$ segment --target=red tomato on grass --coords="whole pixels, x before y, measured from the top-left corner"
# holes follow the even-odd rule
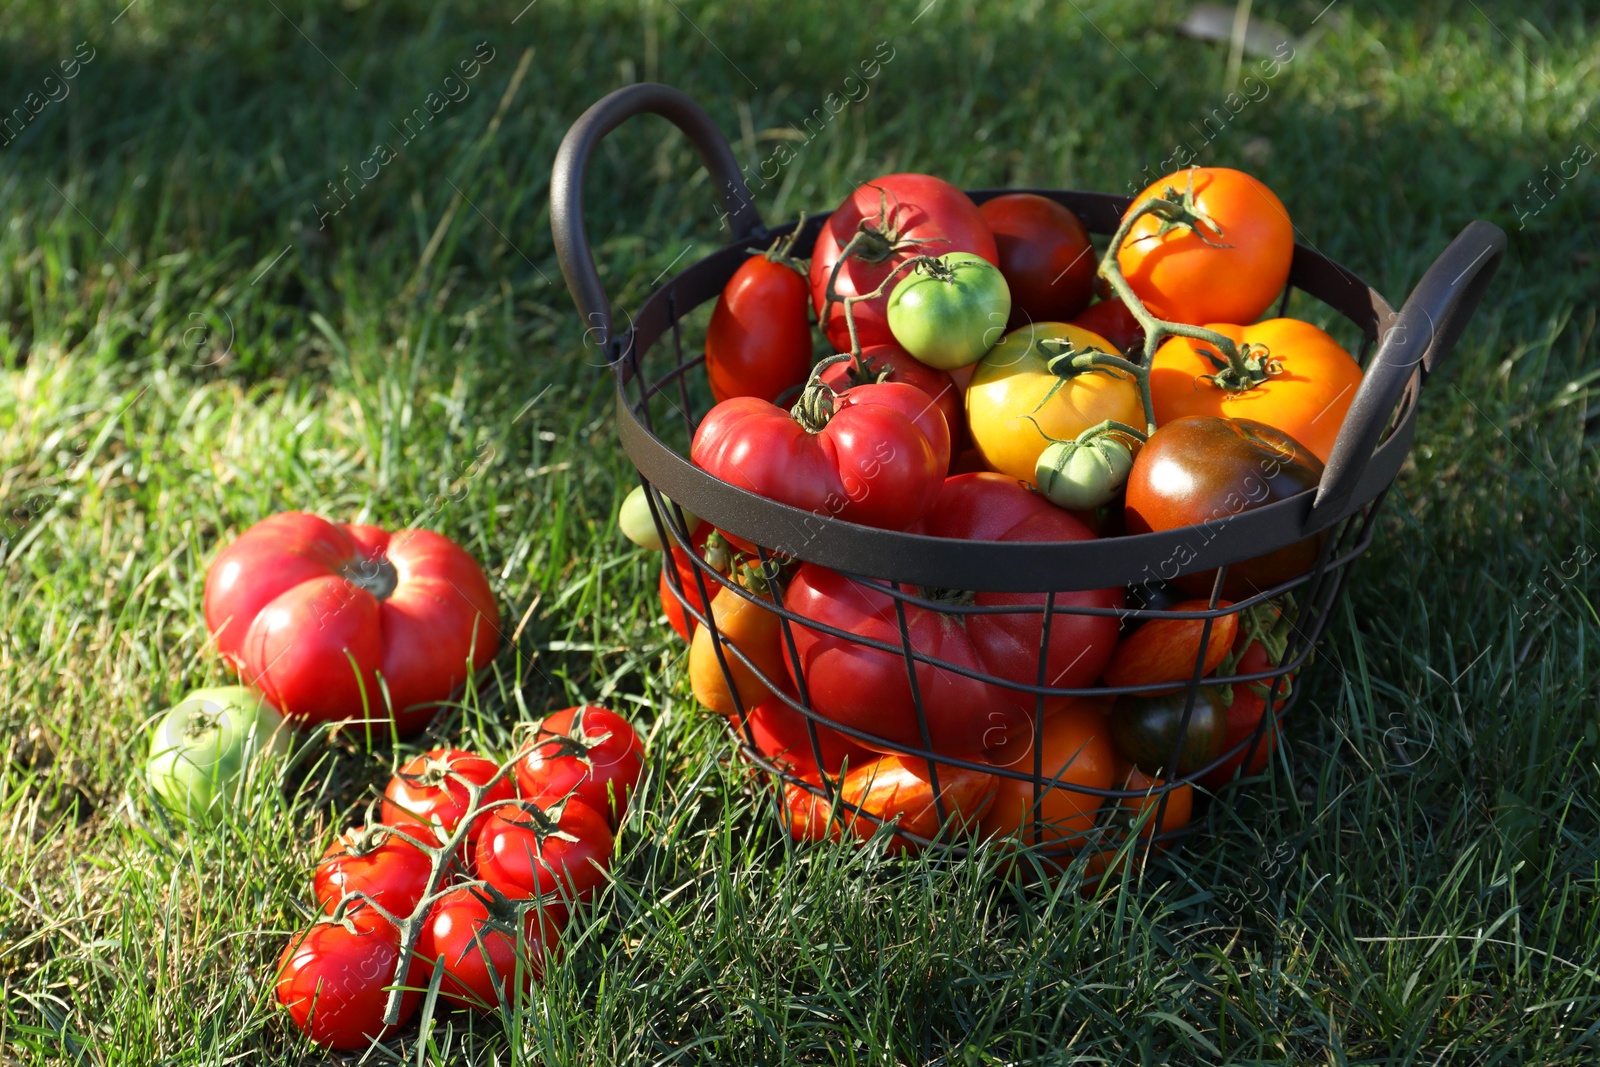
[[[275,985],[276,1000],[287,1009],[294,1024],[314,1042],[335,1050],[359,1050],[390,1035],[414,1015],[427,979],[427,966],[415,956],[406,971],[398,1026],[391,1029],[382,1024],[390,988],[395,982],[395,973],[400,961],[399,931],[370,909],[362,908],[348,915],[344,923],[319,922],[290,941],[280,958]]]
[[[466,816],[470,803],[469,782],[479,786],[493,781],[481,795],[480,806],[516,798],[515,787],[508,776],[494,780],[499,768],[495,762],[476,753],[457,749],[436,749],[414,757],[402,766],[385,788],[382,815],[385,824],[402,827],[437,823],[446,836],[452,834]],[[474,821],[480,826],[489,813],[479,812]]]
[[[425,852],[380,825],[348,830],[329,845],[313,874],[313,893],[327,914],[331,915],[346,893],[361,892],[400,920],[409,917],[425,893],[431,873],[431,859]],[[421,826],[412,823],[403,831],[423,841],[428,836]]]
[[[613,835],[605,817],[580,799],[574,798],[549,806],[526,800],[498,810],[482,825],[474,844],[478,875],[510,899],[551,896],[560,901],[586,900],[604,883],[613,848]]]
[[[617,713],[602,707],[587,705],[556,712],[540,721],[533,740],[519,755],[513,771],[521,797],[543,803],[556,803],[571,795],[608,816],[609,825],[615,829],[626,812],[628,800],[643,771],[644,745],[629,722]]]
[[[535,905],[521,909],[505,906],[480,888],[468,886],[453,890],[437,900],[425,921],[416,943],[417,956],[443,972],[438,993],[447,1001],[485,1013],[495,1013],[503,1004],[513,1004],[518,989],[526,992],[543,975],[546,958],[555,956],[561,919]]]
[[[335,524],[310,514],[289,511],[258,522],[223,549],[208,569],[204,597],[205,620],[222,656],[287,717],[310,723],[387,715],[384,692],[402,735],[420,730],[443,701],[495,656],[500,641],[498,608],[481,567],[459,545],[426,529],[389,533],[373,526]]]

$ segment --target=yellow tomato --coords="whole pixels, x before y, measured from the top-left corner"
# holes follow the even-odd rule
[[[1007,334],[978,364],[965,393],[968,426],[975,445],[988,468],[1035,485],[1035,463],[1051,441],[1072,439],[1084,430],[1109,419],[1142,429],[1146,425],[1137,385],[1126,373],[1112,369],[1097,369],[1063,380],[1048,369],[1048,360],[1058,354],[1060,347],[1040,342],[1068,338],[1078,350],[1094,347],[1114,356],[1118,349],[1098,334],[1074,325],[1053,322],[1028,324]]]

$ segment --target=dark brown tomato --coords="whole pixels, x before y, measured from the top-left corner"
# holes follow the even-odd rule
[[[1011,193],[988,200],[979,209],[995,237],[1000,269],[1011,291],[1012,304],[1008,330],[1032,322],[1066,321],[1083,310],[1092,298],[1096,261],[1088,233],[1076,215],[1069,209],[1051,199],[1032,193]]]

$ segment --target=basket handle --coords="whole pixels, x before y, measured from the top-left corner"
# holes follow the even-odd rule
[[[601,139],[628,119],[646,113],[664,116],[689,137],[711,177],[730,219],[735,241],[747,239],[763,226],[730,145],[712,118],[693,99],[673,87],[658,83],[639,83],[613,91],[588,108],[566,133],[555,158],[550,187],[550,214],[552,234],[560,268],[579,311],[589,328],[587,336],[603,347],[612,342],[613,322],[609,301],[596,268],[583,220],[583,186],[591,155]]]
[[[1500,226],[1477,219],[1466,226],[1430,266],[1401,309],[1382,330],[1378,350],[1366,367],[1361,383],[1333,447],[1305,528],[1317,530],[1341,518],[1419,362],[1422,383],[1451,351],[1477,307],[1502,258],[1507,238]]]

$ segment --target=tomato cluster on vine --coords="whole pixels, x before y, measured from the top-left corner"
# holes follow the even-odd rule
[[[432,749],[402,764],[383,791],[379,821],[345,831],[327,848],[311,879],[321,918],[290,940],[279,960],[275,994],[297,1027],[318,1043],[336,1049],[360,1049],[406,1025],[431,991],[448,1004],[483,1012],[497,1012],[527,993],[556,953],[571,910],[592,899],[605,883],[617,830],[644,769],[643,743],[628,721],[605,707],[582,706],[551,714],[535,725],[532,737],[505,763],[462,749]]]

